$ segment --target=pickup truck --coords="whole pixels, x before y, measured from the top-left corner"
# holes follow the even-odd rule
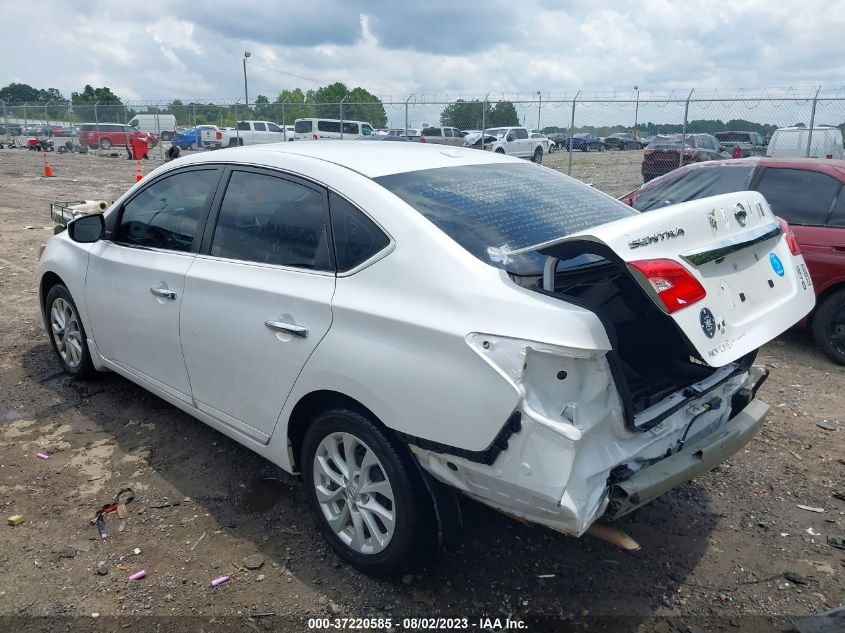
[[[526,158],[538,164],[542,163],[543,154],[548,152],[547,145],[544,145],[544,140],[547,144],[547,139],[532,138],[528,130],[523,127],[503,127],[501,128],[492,128],[485,130],[485,136],[484,149],[517,157]],[[489,143],[486,139],[486,135],[493,135],[496,139]]]
[[[724,131],[713,134],[727,152],[735,158],[743,158],[753,156],[762,156],[766,154],[766,145],[761,135],[757,132],[743,131]],[[741,156],[735,155],[735,148],[740,148]]]
[[[201,147],[209,149],[217,149],[223,147],[223,136],[224,132],[214,125],[199,125],[199,126],[178,132],[174,133],[171,140],[173,145],[177,145],[183,150],[195,150]]]
[[[255,144],[282,142],[286,139],[283,129],[278,125],[272,122],[266,121],[237,121],[235,129],[223,131],[222,145],[226,147]]]

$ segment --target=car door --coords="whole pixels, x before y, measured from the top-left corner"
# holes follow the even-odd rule
[[[268,441],[284,403],[305,362],[328,330],[332,320],[331,301],[335,284],[326,190],[306,181],[267,170],[237,167],[228,169],[223,181],[228,180],[216,219],[208,225],[201,250],[187,275],[181,317],[181,342],[196,407],[257,441]]]
[[[765,197],[775,214],[788,222],[796,236],[813,282],[820,287],[825,286],[823,277],[833,261],[840,261],[841,255],[830,242],[831,234],[825,226],[835,200],[840,196],[841,183],[838,179],[820,172],[802,169],[766,167],[754,188]]]
[[[524,128],[516,128],[515,130],[516,136],[517,156],[522,157],[531,157],[533,153],[533,145],[534,141],[529,137],[528,131]]]
[[[179,315],[183,297],[185,276],[196,254],[209,209],[221,175],[221,168],[210,166],[184,168],[161,176],[134,194],[108,219],[105,237],[91,247],[86,280],[85,299],[95,341],[100,354],[119,368],[181,399],[190,401],[191,391],[179,341]]]

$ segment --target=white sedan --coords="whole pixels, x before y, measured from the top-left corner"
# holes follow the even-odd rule
[[[180,158],[160,167],[130,189],[105,214],[82,216],[49,240],[38,267],[39,297],[48,334],[63,370],[79,379],[106,369],[121,374],[290,472],[301,473],[307,498],[320,530],[340,556],[370,574],[394,573],[457,531],[457,492],[519,517],[577,537],[599,519],[616,519],[722,461],[745,445],[762,423],[768,407],[754,397],[766,370],[753,365],[756,349],[809,313],[815,298],[795,240],[757,192],[739,192],[642,213],[554,170],[490,152],[414,144],[326,142],[260,145]]]

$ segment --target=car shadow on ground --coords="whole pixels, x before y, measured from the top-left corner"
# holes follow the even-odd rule
[[[599,616],[626,617],[624,631],[671,605],[670,598],[681,585],[696,586],[695,568],[708,548],[708,538],[720,516],[710,511],[708,490],[693,481],[615,524],[642,544],[639,552],[627,552],[588,535],[578,540],[540,527],[525,525],[472,501],[463,502],[464,541],[456,550],[424,561],[413,577],[381,579],[368,578],[339,561],[318,533],[296,479],[250,451],[120,376],[106,373],[82,384],[62,375],[48,345],[33,347],[23,358],[23,370],[46,391],[44,408],[29,413],[39,424],[60,421],[65,413],[83,414],[86,428],[116,443],[123,454],[142,455],[151,470],[143,473],[138,493],[135,510],[157,499],[192,499],[196,514],[208,513],[223,531],[247,546],[228,552],[206,554],[230,569],[252,547],[313,591],[353,614],[447,616],[478,614],[537,616],[570,621]],[[185,539],[174,538],[157,546],[164,556],[183,557],[187,549]],[[159,537],[153,527],[136,525],[136,542],[150,549]],[[95,505],[108,502],[109,489]],[[266,580],[262,590],[273,588]],[[155,518],[154,509],[145,518]]]

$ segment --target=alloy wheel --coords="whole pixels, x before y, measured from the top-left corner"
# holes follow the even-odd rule
[[[396,505],[394,501],[394,492],[381,461],[371,448],[356,436],[345,432],[336,432],[324,437],[317,447],[313,467],[313,483],[320,508],[330,528],[345,545],[356,552],[363,554],[377,554],[388,546],[394,534],[396,523]]]
[[[57,298],[52,305],[50,313],[50,321],[52,333],[58,352],[62,359],[69,367],[74,368],[78,367],[82,359],[83,344],[78,316],[70,303],[62,298]]]

